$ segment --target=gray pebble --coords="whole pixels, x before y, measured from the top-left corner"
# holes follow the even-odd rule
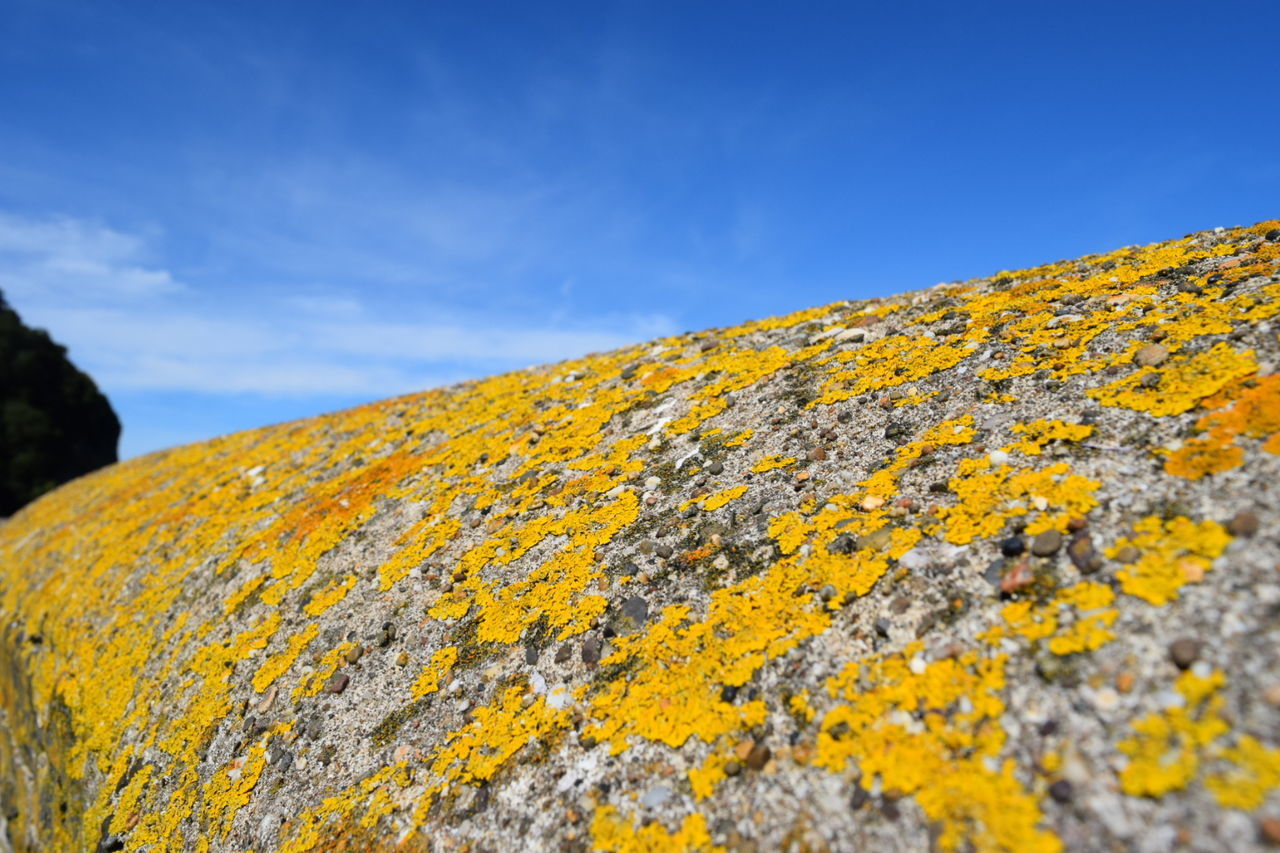
[[[1170,658],[1178,668],[1184,670],[1188,668],[1198,659],[1201,649],[1200,642],[1192,638],[1183,637],[1170,644],[1169,649]]]
[[[1046,530],[1037,535],[1032,542],[1031,550],[1034,555],[1043,557],[1052,556],[1062,547],[1063,537],[1061,533],[1055,530]]]
[[[641,804],[646,808],[657,808],[667,801],[671,795],[671,789],[665,785],[657,785],[645,793],[641,800]]]
[[[603,643],[600,637],[594,635],[587,638],[583,643],[581,655],[583,662],[589,664],[597,664],[601,658],[602,647]]]

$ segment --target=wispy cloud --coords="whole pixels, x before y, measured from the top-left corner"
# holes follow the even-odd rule
[[[146,265],[145,243],[140,236],[123,233],[101,225],[69,218],[29,219],[0,212],[0,287],[19,300],[50,301],[57,299],[130,300],[181,291],[183,287],[165,270]]]
[[[370,302],[357,290],[338,287],[264,287],[251,299],[236,302],[179,281],[161,265],[140,266],[139,259],[159,254],[146,238],[71,219],[33,220],[5,214],[0,220],[0,283],[28,322],[48,328],[107,390],[286,396],[367,394],[369,398],[413,391],[472,376],[614,348],[673,331],[674,323],[664,315],[568,317],[540,326],[495,311],[480,315],[449,306],[418,302],[396,311]],[[448,321],[411,322],[403,316],[442,316]]]

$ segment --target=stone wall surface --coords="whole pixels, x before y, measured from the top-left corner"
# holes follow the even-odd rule
[[[0,526],[0,849],[15,851],[676,850],[1094,851],[1251,850],[1280,840],[1280,326],[1280,220],[867,301],[847,302],[490,378],[128,460],[57,489]]]

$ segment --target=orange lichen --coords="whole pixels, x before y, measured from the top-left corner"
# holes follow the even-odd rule
[[[1280,374],[1272,374],[1240,388],[1231,397],[1232,404],[1228,407],[1226,401],[1219,401],[1218,409],[1203,416],[1196,422],[1196,428],[1205,434],[1184,443],[1182,447],[1170,453],[1165,464],[1166,472],[1193,480],[1237,467],[1244,461],[1244,449],[1237,443],[1241,437],[1264,440],[1260,449],[1280,456]]]

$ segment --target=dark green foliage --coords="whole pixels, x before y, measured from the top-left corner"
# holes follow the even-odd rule
[[[66,481],[116,461],[121,424],[106,398],[100,393],[93,381],[67,360],[65,348],[52,341],[46,332],[26,327],[0,294],[0,517],[9,516],[26,503]]]

